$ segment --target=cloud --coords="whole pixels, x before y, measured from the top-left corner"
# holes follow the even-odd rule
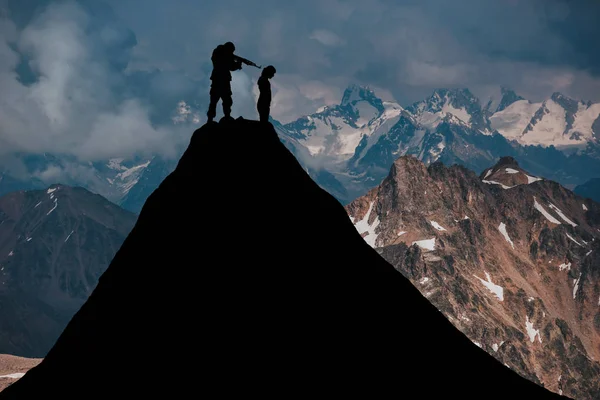
[[[311,39],[314,39],[327,46],[337,46],[342,45],[346,42],[333,32],[323,29],[314,30],[310,36]]]
[[[137,42],[132,32],[120,24],[107,9],[93,5],[98,3],[66,1],[50,3],[29,18],[23,18],[21,27],[5,17],[0,22],[0,148],[3,154],[18,152],[39,154],[45,152],[77,157],[80,161],[93,161],[116,157],[130,157],[141,154],[160,154],[170,158],[176,154],[176,148],[189,137],[189,131],[171,124],[157,125],[152,117],[156,113],[165,113],[166,106],[174,109],[181,96],[190,95],[191,80],[178,73],[149,75],[143,86],[143,97],[136,97],[135,81],[125,73],[133,48]],[[18,71],[24,61],[33,78],[31,82],[24,83]],[[165,97],[171,102],[158,111],[150,99]]]
[[[342,86],[329,84],[325,82],[317,80],[307,80],[298,75],[281,73],[278,72],[272,80],[272,90],[273,94],[271,114],[273,118],[283,123],[293,122],[300,115],[306,115],[314,113],[317,108],[327,105],[341,102],[343,91]]]
[[[274,114],[291,115],[291,94],[282,94],[291,84],[279,81],[283,76],[321,82],[328,87],[357,82],[385,88],[402,104],[412,103],[438,87],[466,86],[476,92],[491,86],[509,85],[518,91],[544,98],[558,88],[571,96],[600,100],[600,93],[585,89],[584,82],[596,84],[600,71],[600,43],[594,39],[600,36],[600,26],[592,18],[600,12],[600,3],[593,1],[544,0],[483,2],[478,0],[308,0],[299,3],[270,0],[252,4],[238,0],[198,4],[184,0],[150,0],[142,11],[135,0],[109,0],[134,29],[140,40],[152,44],[153,51],[145,54],[147,63],[159,65],[168,60],[193,74],[208,57],[213,47],[227,40],[234,41],[240,54],[261,64],[274,64],[280,73],[272,82],[282,87],[281,100],[273,110]],[[538,70],[553,84],[544,84],[521,77],[535,77]],[[300,116],[305,108],[306,98],[299,96],[296,107]],[[320,100],[313,104],[315,110]]]
[[[226,0],[200,3],[187,0],[145,0],[142,8],[138,0],[82,0],[66,3],[49,0],[1,0],[9,6],[11,22],[5,18],[0,25],[0,151],[34,151],[65,152],[85,159],[144,152],[167,152],[190,137],[183,124],[172,127],[172,113],[182,99],[193,109],[190,115],[206,116],[211,53],[216,45],[231,40],[236,44],[237,53],[262,65],[274,64],[279,72],[273,80],[272,116],[286,123],[302,115],[309,114],[325,104],[338,104],[345,87],[351,83],[369,84],[404,105],[420,99],[438,87],[468,87],[483,99],[502,85],[510,86],[522,95],[537,101],[557,91],[579,98],[600,101],[600,27],[593,18],[600,13],[600,3],[594,1],[540,0],[483,2],[479,0],[311,0],[300,2]],[[233,74],[234,114],[255,119],[256,80],[261,71],[248,67]],[[28,70],[33,79],[26,79]]]
[[[82,185],[97,193],[105,193],[111,189],[106,181],[99,176],[97,170],[91,165],[83,164],[75,162],[68,162],[63,162],[59,165],[51,164],[42,169],[33,171],[33,173],[29,173],[27,177],[37,179],[45,185],[58,183]]]

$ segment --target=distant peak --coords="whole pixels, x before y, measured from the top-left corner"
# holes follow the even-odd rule
[[[574,99],[559,92],[556,92],[552,93],[551,98],[552,100],[558,103],[573,103],[573,102],[577,103],[577,100],[574,100]]]
[[[446,97],[444,96],[448,95],[451,97],[464,96],[464,97],[473,98],[475,97],[468,88],[451,88],[453,89],[445,88],[438,88],[434,90],[433,95],[437,95],[440,97]]]
[[[568,112],[573,114],[577,112],[579,103],[579,101],[573,99],[567,96],[566,96],[559,92],[554,92],[551,96],[551,100],[558,104]]]
[[[439,88],[434,90],[433,94],[429,97],[428,102],[434,105],[441,105],[447,102],[456,106],[460,108],[462,106],[470,107],[470,105],[480,102],[479,101],[468,88],[455,88],[451,89],[445,88]]]
[[[341,105],[345,105],[351,103],[355,101],[375,99],[377,98],[373,90],[367,85],[363,85],[351,84],[345,90],[342,98]]]
[[[501,89],[501,93],[503,96],[506,95],[513,95],[518,96],[515,91],[511,88],[503,85],[500,89]]]
[[[512,104],[516,102],[516,101],[525,100],[524,98],[518,95],[511,89],[503,85],[501,88],[502,99],[496,110],[496,112],[502,111]]]
[[[506,166],[512,166],[519,167],[518,163],[513,157],[509,156],[505,156],[500,158],[500,159],[496,164],[494,168],[495,169],[499,167]]]

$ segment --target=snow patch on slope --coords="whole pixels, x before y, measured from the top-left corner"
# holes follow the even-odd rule
[[[570,271],[572,263],[570,262],[566,264],[564,263],[559,266],[559,271],[561,271],[565,270]]]
[[[584,247],[584,245],[580,243],[570,235],[567,233],[566,232],[566,236],[572,241],[581,247]]]
[[[499,185],[504,189],[510,189],[514,187],[515,186],[508,186],[503,184],[499,182],[486,180],[482,180],[482,182],[488,184]]]
[[[24,376],[26,374],[24,373],[11,373],[13,374],[1,375],[0,374],[0,379],[4,378],[11,379],[18,379]]]
[[[576,224],[565,216],[563,212],[554,205],[551,203],[549,203],[549,207],[555,210],[558,215],[567,223],[575,227],[578,225]]]
[[[363,219],[354,224],[354,225],[357,230],[361,235],[366,232],[368,234],[363,238],[370,246],[374,248],[378,234],[374,232],[380,222],[378,215],[370,225],[368,221],[372,211],[374,202],[371,202],[368,210]],[[352,216],[351,218],[352,222],[354,222]]]
[[[574,279],[573,298],[574,300],[576,297],[576,295],[579,287],[580,279],[581,281],[582,272],[580,272],[580,274],[578,278],[576,279]]]
[[[441,231],[446,231],[446,229],[440,225],[440,224],[435,221],[431,220],[433,221],[430,221],[431,224],[436,230]]]
[[[58,204],[57,202],[57,198],[54,198],[54,205],[52,209],[46,214],[49,215],[56,209]]]
[[[500,223],[500,224],[498,227],[499,230],[504,237],[506,241],[510,244],[513,249],[514,249],[514,244],[513,242],[509,236],[506,229],[506,225],[504,223]]]
[[[544,217],[549,221],[552,223],[557,224],[561,224],[561,222],[559,221],[546,211],[537,201],[536,197],[534,195],[534,208],[540,212],[541,212]]]
[[[417,241],[413,241],[412,245],[416,244],[416,245],[425,250],[432,251],[435,249],[435,244],[436,238],[431,238],[433,239],[429,239]]]
[[[490,276],[488,272],[485,272],[486,277],[487,281],[474,275],[476,278],[480,280],[483,285],[499,299],[499,301],[503,301],[503,287],[493,283]]]
[[[535,341],[536,335],[540,343],[542,343],[541,337],[540,334],[539,329],[534,329],[533,324],[534,323],[530,322],[528,316],[526,316],[526,328],[531,344]]]
[[[528,184],[531,184],[538,181],[543,180],[542,178],[535,177],[525,174],[528,180]]]

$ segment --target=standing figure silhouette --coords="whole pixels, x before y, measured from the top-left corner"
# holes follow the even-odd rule
[[[270,110],[270,105],[272,96],[271,93],[271,87],[269,79],[273,78],[277,70],[271,65],[264,68],[258,81],[258,86],[260,94],[257,104],[257,109],[259,114],[259,118],[261,122],[268,122],[269,118]]]
[[[259,68],[255,63],[239,56],[235,55],[235,45],[231,42],[227,42],[214,48],[211,58],[213,65],[213,70],[211,75],[210,104],[207,114],[208,122],[212,122],[216,115],[216,105],[221,98],[225,118],[230,119],[231,109],[233,102],[232,98],[231,81],[232,80],[231,71],[242,70],[242,63]]]

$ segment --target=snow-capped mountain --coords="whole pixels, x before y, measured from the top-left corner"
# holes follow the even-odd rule
[[[306,148],[311,156],[330,157],[340,160],[347,159],[354,155],[357,147],[363,138],[372,136],[375,131],[389,125],[388,121],[396,121],[403,108],[395,103],[384,102],[375,96],[374,92],[367,87],[361,87],[354,84],[347,88],[339,105],[324,107],[313,114],[300,118],[294,122],[283,125],[290,135]]]
[[[513,98],[513,101],[506,105],[509,101],[504,102],[505,108],[499,110],[490,117],[492,127],[508,138],[514,140],[524,145],[539,145],[544,147],[553,146],[559,148],[585,150],[589,144],[597,144],[600,138],[600,104],[575,100],[556,92],[549,98],[540,103],[534,103],[521,98]],[[512,96],[511,92],[504,96]]]
[[[534,174],[558,181],[567,187],[572,188],[600,175],[600,105],[576,101],[556,93],[542,103],[533,103],[504,87],[498,102],[488,102],[483,108],[478,99],[467,89],[437,89],[427,98],[405,107],[379,99],[368,86],[350,85],[345,91],[339,104],[322,108],[291,123],[283,124],[271,119],[282,140],[316,181],[345,205],[385,179],[394,160],[404,155],[413,155],[427,164],[440,160],[447,165],[458,163],[479,173],[504,156],[511,156]],[[139,212],[146,198],[175,167],[175,163],[155,158],[116,159],[86,164],[60,156],[47,154],[43,156],[26,155],[27,178],[19,177],[5,168],[0,177],[0,194],[15,190],[40,188],[52,183],[53,170],[66,171],[61,177],[61,183],[85,187],[134,212]],[[186,124],[197,126],[203,122],[202,107],[192,99],[185,99],[173,104],[168,120],[175,125]]]
[[[380,185],[346,206],[349,217],[364,240],[406,277],[460,330],[478,346],[521,375],[555,392],[579,399],[596,399],[599,393],[600,355],[600,273],[600,204],[580,197],[556,183],[536,176],[524,169],[511,157],[504,158],[479,176],[461,166],[446,167],[440,161],[428,166],[414,157],[404,156],[394,162],[388,175]]]
[[[477,129],[483,134],[491,134],[488,120],[485,115],[477,98],[467,89],[439,89],[434,91],[433,95],[423,101],[418,102],[407,108],[407,111],[414,116],[417,123],[424,129],[433,130],[450,115],[456,117],[461,123],[470,128]]]
[[[542,104],[531,103],[507,88],[502,88],[502,98],[493,111],[491,100],[484,108],[468,89],[440,89],[424,100],[405,107],[378,99],[373,91],[366,87],[352,85],[347,88],[339,105],[324,108],[315,113],[288,124],[276,126],[281,137],[290,145],[292,139],[296,143],[289,147],[307,168],[327,171],[337,186],[342,185],[347,195],[335,196],[345,204],[375,186],[384,179],[394,161],[402,155],[412,155],[427,164],[440,160],[447,165],[457,163],[479,172],[505,156],[512,156],[533,173],[555,180],[572,187],[594,177],[600,169],[600,158],[594,150],[600,148],[594,129],[600,131],[600,123],[590,123],[594,115],[597,105],[574,102],[557,93]],[[564,121],[571,121],[567,131],[570,139],[566,142],[562,134],[558,136],[550,129],[550,109],[555,110],[559,105],[564,112]],[[561,146],[569,141],[585,142],[585,151],[573,152],[570,146]],[[544,146],[533,146],[535,139],[544,142]],[[318,182],[326,189],[335,192],[325,183]]]
[[[178,161],[174,160],[166,160],[157,156],[152,159],[138,175],[136,182],[120,201],[119,204],[122,208],[135,213],[139,213],[148,197],[175,168]]]

